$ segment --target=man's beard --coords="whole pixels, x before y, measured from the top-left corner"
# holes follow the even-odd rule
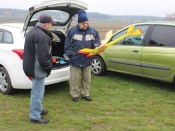
[[[83,30],[85,30],[89,27],[88,26],[84,27],[81,27],[79,24],[79,28]]]
[[[83,27],[82,30],[86,30],[87,28],[88,27]]]

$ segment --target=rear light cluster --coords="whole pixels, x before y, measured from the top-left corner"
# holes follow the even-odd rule
[[[23,58],[23,49],[15,49],[11,51],[15,53],[20,57],[21,61]],[[31,81],[32,81],[32,77],[28,77]]]
[[[12,51],[17,54],[20,58],[22,61],[23,57],[23,49],[16,49],[12,50]]]
[[[29,77],[28,78],[32,81],[32,77],[27,76]]]

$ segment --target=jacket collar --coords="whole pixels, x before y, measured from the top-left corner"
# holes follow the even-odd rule
[[[46,34],[48,35],[49,33],[50,32],[43,28],[43,26],[39,23],[37,23],[35,27],[39,28],[40,29]]]

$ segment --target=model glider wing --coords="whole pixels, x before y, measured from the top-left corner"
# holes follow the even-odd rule
[[[105,39],[103,42],[103,44],[101,46],[97,47],[94,49],[85,48],[78,51],[78,53],[83,54],[87,54],[86,57],[88,58],[96,55],[104,51],[107,47],[111,46],[116,43],[125,38],[128,36],[135,36],[143,34],[141,33],[143,32],[139,29],[135,29],[134,31],[134,26],[130,26],[127,31],[127,33],[120,37],[119,37],[116,39],[108,43],[107,43],[111,37],[112,35],[112,31],[107,32]]]

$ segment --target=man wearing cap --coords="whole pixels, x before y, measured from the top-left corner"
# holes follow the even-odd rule
[[[67,34],[67,37],[66,37],[64,49],[66,54],[70,59],[71,68],[70,69],[70,93],[74,102],[78,102],[80,93],[79,83],[80,73],[81,75],[81,92],[82,98],[88,101],[92,101],[91,100],[89,92],[91,80],[91,70],[92,58],[86,58],[86,55],[82,54],[78,54],[78,52],[80,49],[87,48],[95,48],[95,47],[100,45],[100,40],[98,32],[93,28],[89,26],[88,21],[88,19],[85,11],[84,10],[80,10],[78,13],[78,24],[70,29]]]
[[[39,17],[38,22],[34,28],[29,31],[26,35],[24,48],[23,65],[23,69],[27,77],[32,78],[32,80],[31,99],[30,100],[30,115],[29,115],[31,123],[43,123],[45,124],[49,122],[49,120],[45,118],[41,117],[41,115],[45,115],[49,112],[48,111],[43,109],[42,104],[43,101],[45,88],[44,83],[45,77],[49,77],[52,68],[52,64],[51,59],[52,61],[51,46],[51,41],[49,35],[49,31],[52,26],[52,24],[56,24],[56,21],[52,21],[54,20],[48,15],[44,14]]]

